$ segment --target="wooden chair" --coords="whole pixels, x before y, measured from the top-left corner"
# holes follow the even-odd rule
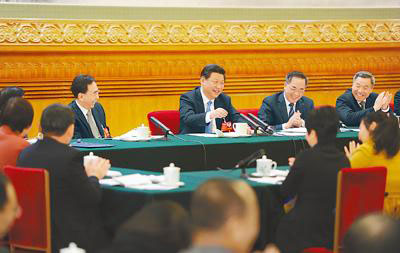
[[[160,111],[156,111],[148,113],[147,116],[148,121],[152,136],[153,135],[162,135],[164,134],[161,129],[158,128],[149,118],[153,116],[161,122],[166,126],[175,134],[179,134],[180,128],[180,114],[178,110],[162,110]]]
[[[9,242],[12,253],[15,248],[19,248],[33,250],[48,252],[51,253],[51,232],[50,209],[49,175],[45,169],[22,168],[10,166],[5,166],[4,170],[5,174],[9,177],[16,191],[19,204],[22,208],[22,214],[20,218],[16,220],[9,233]]]
[[[386,174],[387,172],[385,167],[372,167],[370,168],[346,168],[341,170],[338,175],[338,180],[336,206],[335,228],[334,235],[334,248],[333,252],[337,253],[342,252],[342,241],[346,232],[353,222],[359,217],[372,212],[382,211],[383,209],[386,181]],[[303,250],[303,253],[325,253],[332,252],[328,249],[322,248],[310,248]]]

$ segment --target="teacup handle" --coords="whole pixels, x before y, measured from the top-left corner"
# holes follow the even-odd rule
[[[236,123],[233,123],[232,126],[234,130],[235,132],[236,130]]]
[[[277,164],[274,160],[271,164],[272,164],[271,169],[274,170],[277,168]]]

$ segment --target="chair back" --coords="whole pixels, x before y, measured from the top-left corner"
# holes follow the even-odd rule
[[[246,116],[248,116],[249,113],[251,113],[255,116],[258,117],[258,109],[240,109],[236,110],[240,113],[242,113]]]
[[[21,248],[51,252],[51,243],[50,204],[49,181],[49,177],[48,172],[44,169],[22,168],[10,166],[5,166],[4,171],[11,181],[16,191],[19,204],[22,209],[22,216],[16,220],[9,233],[9,242],[11,248]]]
[[[369,168],[345,168],[340,171],[338,175],[338,181],[336,207],[335,229],[334,244],[334,252],[341,252],[341,245],[345,234],[353,222],[359,217],[368,213],[375,212],[384,210],[383,209],[386,181],[386,176],[387,172],[385,167],[373,167]]]
[[[162,111],[157,111],[151,112],[147,114],[148,121],[152,136],[153,135],[163,135],[163,131],[156,126],[149,118],[153,116],[161,122],[166,126],[175,134],[179,134],[180,128],[180,114],[178,110],[160,110]]]
[[[394,111],[394,102],[391,102],[389,105],[392,111]]]

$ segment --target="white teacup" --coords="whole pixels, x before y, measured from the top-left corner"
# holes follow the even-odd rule
[[[163,168],[164,176],[164,184],[170,186],[177,186],[180,181],[180,168],[175,166],[172,162],[169,166],[170,167],[165,167]]]
[[[276,169],[277,165],[277,163],[276,162],[266,158],[266,156],[264,156],[260,159],[258,159],[256,160],[257,164],[256,168],[257,174],[258,174],[262,176],[269,176],[272,170]]]
[[[233,128],[236,134],[241,135],[247,135],[248,124],[246,123],[233,123]]]
[[[136,129],[137,136],[140,138],[146,138],[150,137],[150,132],[149,127],[145,126],[144,125],[143,123],[142,125],[137,128]]]
[[[94,155],[93,152],[90,152],[89,155],[84,156],[84,166],[86,167],[90,162],[99,158],[99,156]]]

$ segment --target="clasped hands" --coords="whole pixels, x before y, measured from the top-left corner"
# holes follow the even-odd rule
[[[388,92],[384,91],[385,92],[381,92],[376,99],[373,107],[375,111],[382,110],[386,110],[389,108],[389,104],[390,104],[392,98],[392,94]]]
[[[297,112],[295,112],[286,124],[286,128],[291,128],[302,127],[303,125],[303,120],[301,118],[301,114],[298,110]]]

